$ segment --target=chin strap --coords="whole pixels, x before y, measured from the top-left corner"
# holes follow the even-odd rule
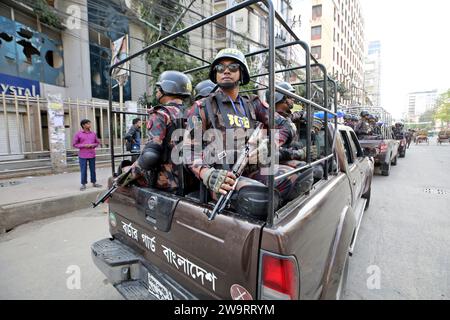
[[[218,83],[218,86],[223,89],[233,89],[239,86],[240,82],[241,81],[237,81],[233,83]]]

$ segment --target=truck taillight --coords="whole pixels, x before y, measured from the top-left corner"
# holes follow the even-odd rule
[[[275,256],[264,252],[262,256],[261,295],[261,300],[293,300],[299,298],[299,278],[297,262],[293,257],[285,257]]]

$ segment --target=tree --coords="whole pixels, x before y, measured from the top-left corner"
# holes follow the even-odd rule
[[[152,26],[147,29],[146,36],[147,43],[151,44],[159,40],[184,28],[186,28],[181,17],[184,10],[180,5],[175,5],[174,2],[180,3],[181,0],[175,0],[170,2],[163,0],[148,0],[142,1],[139,11],[142,19],[146,21]],[[151,66],[152,79],[149,86],[153,87],[161,73],[167,70],[174,70],[183,71],[200,66],[198,62],[193,60],[187,56],[173,50],[165,46],[149,51],[146,56],[147,63]],[[173,40],[168,44],[179,49],[188,52],[190,43],[188,34]],[[194,85],[202,80],[207,79],[207,70],[200,72],[196,72],[193,76],[192,81]],[[159,30],[154,27],[159,25]]]
[[[441,94],[437,102],[437,109],[434,118],[441,121],[448,127],[450,124],[450,89],[448,89],[445,93]]]

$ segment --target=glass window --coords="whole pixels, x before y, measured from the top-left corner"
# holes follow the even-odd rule
[[[313,40],[317,40],[321,39],[321,35],[322,27],[320,26],[315,26],[311,28],[311,39]]]
[[[316,5],[312,7],[312,18],[313,20],[318,18],[322,17],[322,5]]]
[[[311,54],[317,59],[321,59],[321,46],[315,46],[311,47]]]

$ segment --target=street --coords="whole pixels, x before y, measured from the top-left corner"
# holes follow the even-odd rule
[[[450,174],[448,170],[450,159],[450,145],[437,146],[433,139],[430,145],[411,145],[405,159],[399,159],[398,167],[392,167],[391,176],[387,177],[376,175],[373,180],[371,205],[364,217],[354,254],[350,261],[346,299],[450,299],[450,210]],[[92,263],[89,246],[94,241],[108,236],[107,218],[102,208],[78,211],[58,217],[23,225],[0,237],[0,299],[121,299],[121,297]],[[80,270],[80,281],[78,286],[72,280],[73,270]]]
[[[406,158],[398,160],[398,166],[392,168],[390,177],[376,175],[373,180],[371,205],[364,215],[354,254],[350,261],[346,299],[450,299],[450,293],[450,218],[450,173],[447,166],[450,161],[450,145],[437,146],[433,138],[429,146],[411,144],[411,148],[407,151]],[[380,271],[379,289],[367,287],[368,280],[375,271]],[[434,189],[431,194],[424,191],[428,188],[443,189],[447,194],[436,194]]]

